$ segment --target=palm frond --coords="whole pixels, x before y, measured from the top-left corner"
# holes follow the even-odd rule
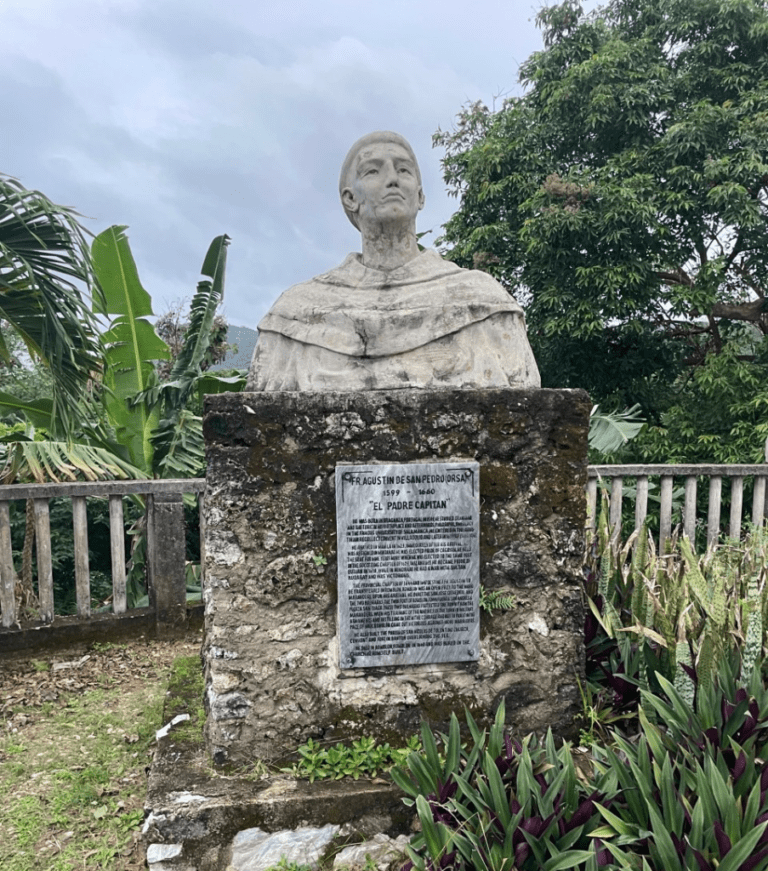
[[[0,174],[0,315],[10,322],[22,338],[30,354],[43,360],[55,375],[53,422],[66,428],[72,424],[71,402],[81,396],[88,379],[101,368],[101,358],[93,316],[83,296],[85,290],[98,297],[99,291],[93,281],[89,254],[83,231],[73,210],[54,204],[40,192],[26,189],[14,178]]]
[[[89,481],[111,479],[140,478],[145,476],[144,472],[104,449],[87,445],[63,441],[46,440],[41,441],[18,439],[0,444],[0,484],[28,481],[40,483],[84,480]]]
[[[204,441],[202,427],[202,418],[187,409],[179,409],[172,417],[161,420],[152,438],[155,455],[155,471],[157,476],[162,478],[173,477],[197,477],[205,474]]]

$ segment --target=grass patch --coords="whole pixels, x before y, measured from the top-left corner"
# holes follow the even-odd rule
[[[178,713],[188,713],[191,718],[174,727],[173,736],[175,741],[202,741],[205,721],[204,699],[204,676],[199,656],[178,657],[171,666],[168,687],[168,698],[172,700],[170,706],[166,706],[163,719],[167,721],[171,719]]]
[[[161,725],[169,670],[160,659],[147,674],[146,653],[141,646],[129,655],[124,648],[115,651],[127,668],[110,668],[107,658],[100,674],[85,691],[61,694],[56,701],[25,709],[31,721],[15,732],[0,737],[0,871],[124,871],[145,866],[138,836],[143,823],[146,792],[146,768],[150,762],[156,731]],[[191,665],[182,663],[173,675],[192,674]],[[35,663],[30,665],[30,673],[45,671]],[[181,660],[195,660],[200,671],[199,657],[185,657]],[[98,652],[108,658],[109,646]]]

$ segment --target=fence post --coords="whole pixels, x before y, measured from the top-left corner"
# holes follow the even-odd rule
[[[671,537],[671,529],[673,486],[673,477],[670,475],[662,475],[660,482],[660,524],[659,555],[664,554],[666,543]]]
[[[35,526],[35,546],[37,554],[38,578],[38,594],[40,606],[40,618],[43,623],[52,623],[54,614],[52,559],[50,532],[49,503],[48,497],[33,499]]]
[[[9,502],[4,500],[0,504],[0,608],[2,612],[2,627],[9,628],[16,622],[15,597],[15,574],[13,560],[10,523]]]
[[[147,496],[148,548],[148,571],[150,601],[155,610],[158,633],[166,629],[183,629],[187,624],[185,565],[185,535],[182,493],[174,493],[156,493]]]

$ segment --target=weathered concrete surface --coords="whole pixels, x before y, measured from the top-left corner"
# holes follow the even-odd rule
[[[421,719],[445,729],[450,713],[467,707],[486,723],[503,697],[510,727],[520,733],[552,727],[557,734],[570,735],[579,705],[577,678],[583,674],[583,617],[579,580],[585,512],[586,453],[589,401],[584,391],[495,389],[480,391],[376,391],[365,393],[243,393],[208,397],[204,426],[208,456],[206,501],[206,626],[207,742],[216,763],[246,764],[257,758],[273,760],[290,754],[309,737],[333,740],[370,734],[388,741],[415,732]],[[516,609],[482,616],[480,661],[339,671],[336,624],[336,543],[334,473],[336,463],[433,462],[470,459],[480,462],[480,581],[489,589],[506,589],[517,597]]]
[[[244,830],[258,828],[267,832],[282,832],[303,827],[343,826],[337,843],[359,842],[383,832],[395,835],[409,831],[414,813],[402,803],[402,793],[391,783],[352,780],[310,783],[284,775],[262,778],[246,775],[226,775],[213,769],[204,745],[199,721],[199,698],[182,685],[172,684],[164,704],[163,723],[169,723],[181,715],[190,717],[159,736],[149,775],[143,834],[150,871],[224,871],[232,862],[236,836]]]

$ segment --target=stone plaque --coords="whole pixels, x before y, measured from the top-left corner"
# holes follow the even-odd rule
[[[338,546],[338,621],[340,641],[340,664],[342,668],[476,660],[479,656],[479,463],[470,461],[422,464],[337,465],[335,478]]]

